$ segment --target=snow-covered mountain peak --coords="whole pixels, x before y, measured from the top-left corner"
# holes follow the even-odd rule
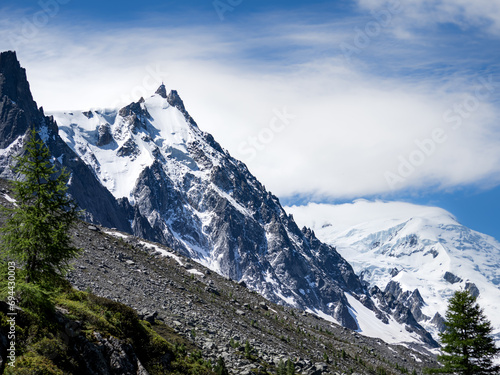
[[[150,123],[158,133],[154,134],[154,140],[160,147],[166,144],[171,145],[171,147],[177,148],[187,152],[188,143],[195,141],[200,135],[198,129],[194,127],[189,123],[180,109],[170,104],[169,99],[156,94],[146,100],[141,106],[150,116],[149,121]]]
[[[78,112],[59,112],[53,114],[59,126],[61,137],[93,169],[96,176],[107,189],[117,198],[125,197],[133,201],[132,191],[141,172],[152,165],[155,160],[160,160],[174,168],[184,170],[199,171],[218,164],[217,150],[204,140],[205,136],[198,128],[187,112],[177,92],[173,89],[167,96],[164,84],[150,97],[133,103],[119,110]],[[203,145],[205,162],[201,163],[195,161],[189,150],[193,143]]]
[[[397,284],[402,293],[418,290],[424,301],[424,305],[420,307],[416,317],[425,328],[436,335],[440,322],[432,319],[438,313],[443,317],[446,309],[446,302],[453,292],[461,288],[470,289],[479,294],[479,302],[495,326],[495,332],[500,342],[500,255],[500,243],[491,237],[474,231],[462,225],[448,212],[440,208],[421,206],[399,202],[381,202],[357,201],[351,204],[335,205],[310,204],[306,206],[285,208],[288,212],[292,213],[299,224],[308,226],[314,229],[319,239],[333,246],[351,263],[356,273],[371,286],[377,286],[383,289]]]

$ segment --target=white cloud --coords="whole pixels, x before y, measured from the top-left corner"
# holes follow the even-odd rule
[[[409,28],[417,26],[424,26],[434,24],[453,23],[463,28],[478,27],[486,29],[491,33],[500,37],[500,2],[493,0],[477,0],[473,1],[465,0],[385,0],[357,0],[361,7],[379,11],[388,7],[397,7],[399,11],[399,25]]]
[[[300,227],[304,226],[320,232],[323,228],[329,227],[328,232],[338,234],[361,225],[366,229],[384,227],[388,228],[392,227],[397,223],[405,222],[411,219],[422,218],[429,220],[435,219],[443,225],[450,224],[452,225],[457,224],[457,220],[452,214],[445,210],[437,207],[418,205],[402,202],[367,201],[369,200],[360,199],[350,203],[340,204],[336,205],[330,204],[320,204],[312,203],[302,206],[295,206],[285,207],[286,211],[294,216],[294,219]]]
[[[151,94],[163,80],[169,89],[177,89],[191,114],[202,129],[211,133],[235,157],[244,161],[262,182],[276,195],[311,194],[320,197],[347,198],[392,192],[388,176],[399,176],[392,188],[422,188],[430,185],[446,188],[462,184],[482,182],[498,183],[500,168],[500,136],[495,127],[498,110],[480,81],[475,80],[483,95],[479,101],[469,78],[445,83],[441,78],[424,77],[419,79],[384,78],[350,63],[338,53],[338,45],[352,29],[352,25],[343,25],[340,30],[323,25],[292,25],[281,21],[286,33],[276,33],[279,23],[248,36],[243,31],[220,28],[128,28],[104,29],[99,25],[65,27],[64,33],[59,27],[46,26],[20,47],[18,55],[28,74],[35,99],[48,110],[79,109],[127,104],[143,95]],[[425,149],[425,139],[432,139],[435,129],[443,129],[439,141]],[[9,30],[4,19],[0,27],[0,49],[10,49],[1,36]],[[401,174],[403,159],[419,165]],[[277,113],[288,113],[284,120]],[[334,46],[327,46],[329,37]]]

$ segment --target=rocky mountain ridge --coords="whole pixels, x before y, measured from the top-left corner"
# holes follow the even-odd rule
[[[124,218],[123,211],[109,191],[102,186],[83,162],[66,144],[58,135],[58,127],[53,117],[45,115],[42,107],[38,108],[37,104],[33,99],[27,78],[25,69],[21,67],[15,52],[0,53],[0,176],[11,179],[15,177],[12,172],[13,158],[22,151],[23,139],[29,129],[33,127],[41,131],[41,135],[51,151],[56,165],[65,167],[72,175],[69,192],[85,210],[86,220],[129,231],[129,224]]]
[[[379,308],[349,264],[334,248],[319,241],[311,230],[297,226],[292,216],[287,214],[276,197],[266,190],[241,162],[233,158],[207,133],[201,131],[189,114],[176,91],[168,93],[162,84],[155,95],[114,111],[92,111],[77,113],[55,113],[53,118],[45,116],[32,100],[24,70],[20,66],[13,52],[1,53],[0,64],[2,103],[12,103],[2,108],[2,120],[0,127],[3,133],[17,135],[0,153],[1,174],[10,178],[8,165],[21,146],[24,132],[34,125],[53,154],[55,164],[68,168],[71,173],[70,192],[80,206],[86,210],[87,220],[169,246],[180,253],[232,280],[242,282],[271,301],[313,312],[353,330],[360,330],[361,319],[370,316],[370,322],[377,321],[381,329],[388,329],[402,341],[434,348],[438,345],[420,325],[410,318],[411,312],[402,304],[397,319]],[[15,87],[20,96],[27,96],[25,100],[14,101],[7,95],[13,95],[11,87]],[[14,120],[16,112],[21,120]],[[28,112],[38,117],[29,118]]]

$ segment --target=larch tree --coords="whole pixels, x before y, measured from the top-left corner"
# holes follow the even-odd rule
[[[71,244],[69,229],[77,220],[79,213],[75,203],[67,194],[69,173],[64,170],[58,170],[53,163],[50,152],[34,128],[28,135],[23,154],[17,158],[13,171],[20,177],[13,184],[14,197],[16,201],[14,207],[6,209],[8,217],[6,223],[2,229],[1,248],[3,257],[16,262],[22,280],[25,285],[35,285],[48,290],[59,283],[69,267],[69,262],[80,251]]]

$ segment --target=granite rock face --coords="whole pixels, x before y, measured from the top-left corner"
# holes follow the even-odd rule
[[[17,59],[15,52],[0,53],[0,148],[4,149],[15,141],[20,136],[24,135],[29,128],[44,121],[43,111],[37,108],[37,103],[33,100],[28,82],[25,69],[21,68],[20,64]]]
[[[384,291],[375,286],[370,289],[371,296],[377,301],[377,305],[382,312],[387,315],[383,319],[389,316],[393,317],[397,322],[405,325],[408,332],[416,332],[429,347],[438,347],[439,345],[425,329],[421,326],[420,322],[429,320],[431,319],[420,311],[425,304],[425,302],[417,288],[413,292],[407,291],[403,291],[400,284],[396,281],[391,280],[387,285]]]

